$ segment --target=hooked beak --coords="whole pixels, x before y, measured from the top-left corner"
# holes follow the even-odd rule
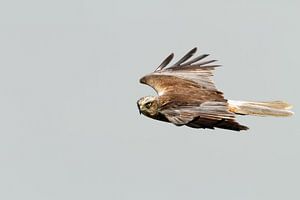
[[[137,101],[137,105],[139,112],[140,116],[141,114],[141,112],[139,103]]]

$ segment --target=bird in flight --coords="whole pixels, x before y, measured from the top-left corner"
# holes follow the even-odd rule
[[[196,53],[197,48],[193,48],[177,62],[170,67],[166,67],[174,57],[173,53],[168,56],[158,67],[155,71],[141,78],[139,82],[151,86],[157,92],[158,96],[147,96],[140,98],[137,102],[139,112],[146,116],[156,120],[172,123],[178,126],[186,126],[194,128],[207,128],[212,129],[216,128],[227,129],[236,131],[247,130],[249,127],[239,124],[235,119],[236,115],[274,116],[281,117],[292,116],[293,112],[289,110],[292,106],[286,102],[280,101],[261,102],[247,101],[237,101],[225,99],[222,92],[217,89],[211,79],[214,69],[219,66],[214,64],[215,60],[202,61],[209,55],[207,54],[200,55],[194,58],[190,58]]]

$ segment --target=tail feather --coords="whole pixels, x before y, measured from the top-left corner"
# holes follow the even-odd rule
[[[267,116],[283,117],[287,117],[293,115],[294,113],[288,109],[290,109],[293,107],[291,105],[285,102],[281,101],[261,102],[256,102],[240,101],[228,100],[229,110],[229,111],[237,114],[246,115]]]

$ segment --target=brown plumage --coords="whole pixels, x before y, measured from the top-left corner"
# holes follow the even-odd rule
[[[137,102],[140,113],[151,118],[158,120],[172,123],[178,126],[185,125],[194,128],[207,128],[214,129],[214,127],[239,131],[248,129],[248,127],[239,124],[235,119],[235,114],[243,115],[278,116],[290,116],[293,112],[286,110],[292,107],[288,104],[280,101],[268,102],[259,102],[229,101],[225,99],[222,92],[217,90],[211,79],[214,69],[220,65],[210,64],[217,60],[201,61],[209,55],[205,54],[195,57],[194,59],[190,59],[196,52],[198,48],[194,48],[173,65],[167,68],[166,67],[174,57],[174,54],[170,54],[159,66],[154,72],[141,78],[140,82],[150,86],[159,94],[156,97],[148,96],[142,98]]]

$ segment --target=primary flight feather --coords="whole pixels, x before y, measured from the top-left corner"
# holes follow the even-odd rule
[[[172,123],[178,126],[185,125],[194,128],[208,128],[212,129],[216,128],[228,129],[237,131],[244,130],[248,130],[247,126],[242,125],[235,121],[235,115],[242,115],[275,116],[289,116],[293,114],[290,110],[291,106],[287,103],[281,101],[263,102],[234,101],[225,99],[222,92],[217,90],[211,79],[214,69],[219,66],[213,64],[216,60],[203,61],[209,54],[204,54],[191,59],[196,52],[198,48],[193,48],[177,62],[168,68],[167,66],[173,58],[174,54],[170,54],[158,67],[154,72],[145,76],[140,79],[141,83],[151,86],[158,94],[158,96],[148,96],[140,98],[137,103],[139,111],[146,116],[158,120]]]

